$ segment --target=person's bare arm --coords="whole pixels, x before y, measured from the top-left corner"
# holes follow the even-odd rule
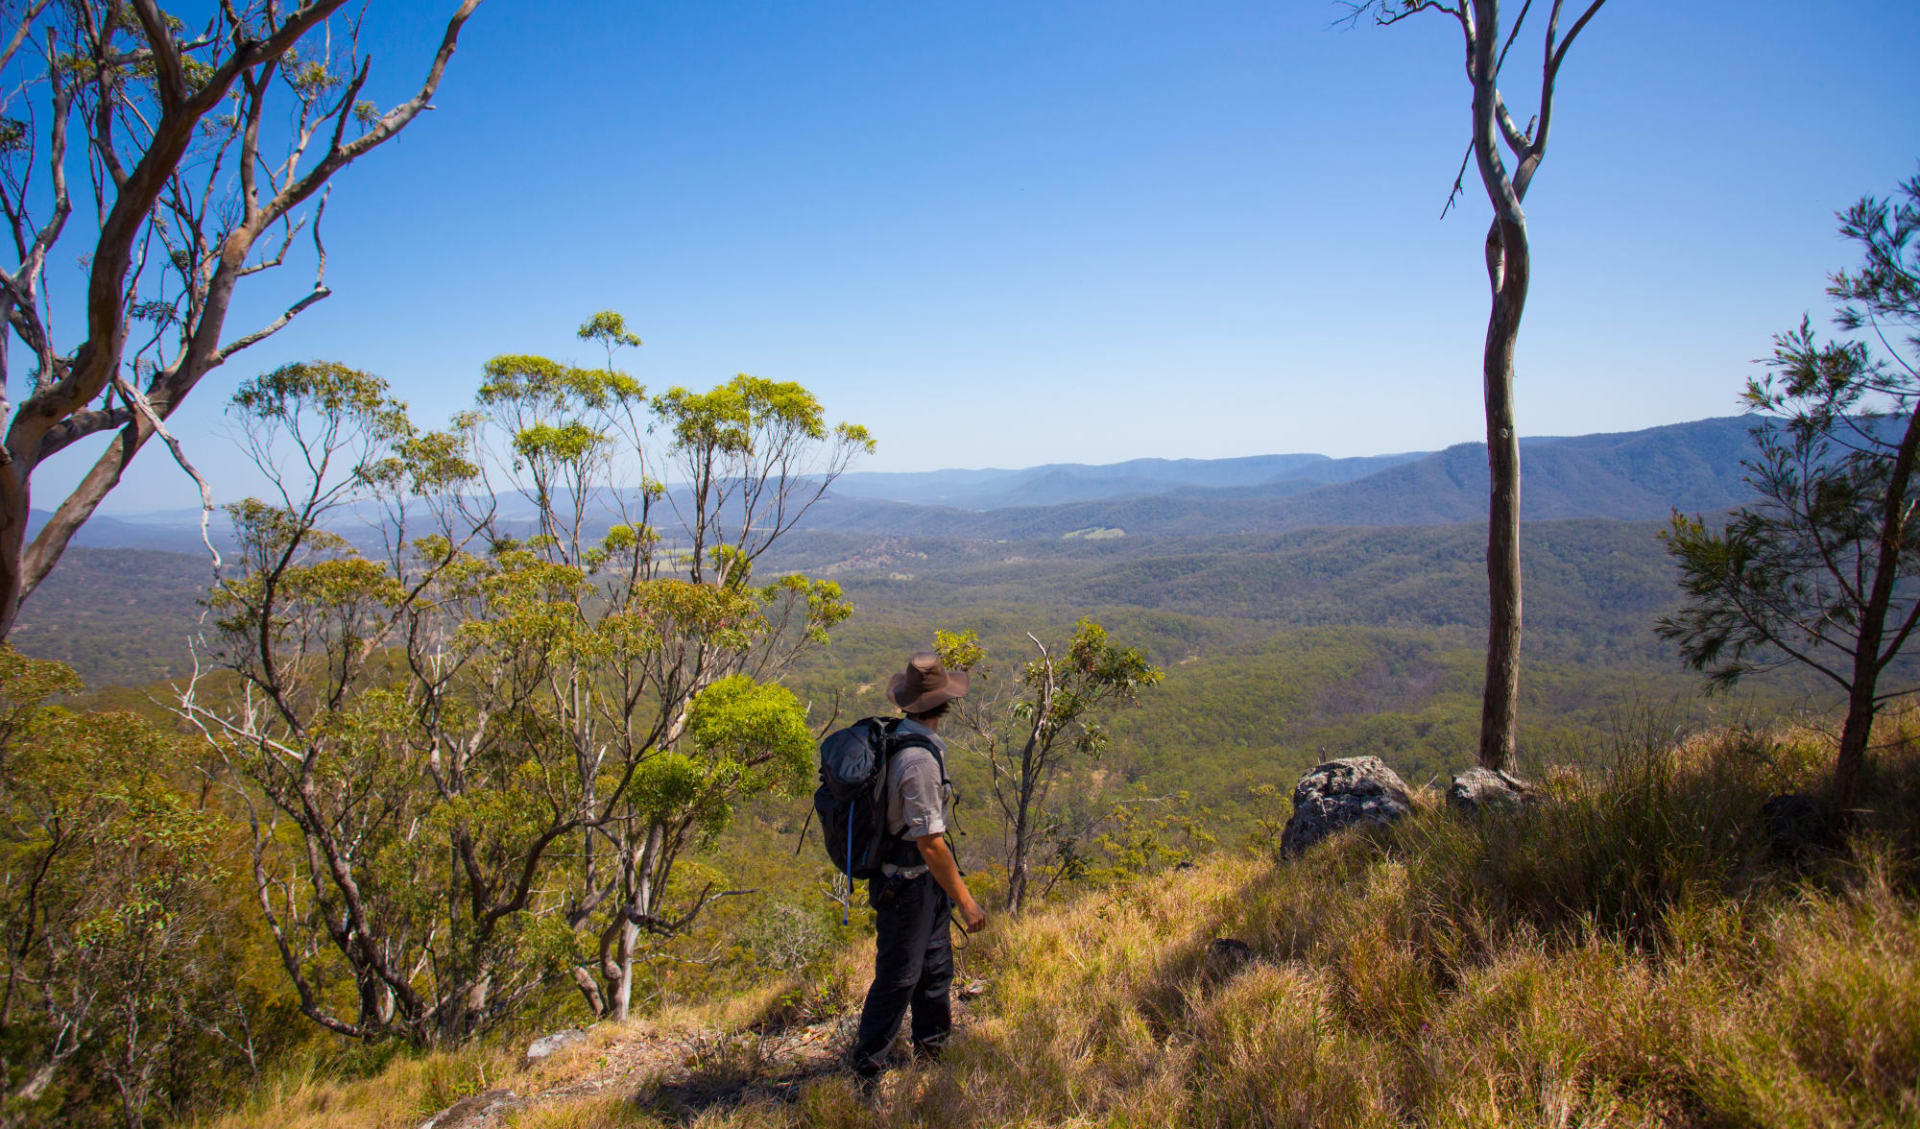
[[[950,848],[942,834],[932,834],[917,838],[916,842],[922,857],[936,881],[960,910],[963,925],[970,933],[983,928],[986,922],[985,912],[972,897],[965,884]]]

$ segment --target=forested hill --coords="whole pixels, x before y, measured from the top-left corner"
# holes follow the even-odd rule
[[[1287,463],[1220,459],[1221,474],[1246,474],[1265,464],[1274,474],[1259,482],[1207,487],[1192,485],[1199,473],[1180,464],[1149,460],[1103,468],[1040,468],[1015,475],[992,494],[993,481],[969,481],[961,476],[1011,472],[954,472],[856,477],[823,500],[807,518],[808,528],[999,539],[1030,539],[1118,531],[1128,536],[1190,536],[1225,533],[1272,533],[1316,527],[1448,524],[1484,520],[1488,482],[1484,445],[1476,442],[1425,455],[1341,461],[1277,455]],[[1664,518],[1673,510],[1712,513],[1738,504],[1749,496],[1741,461],[1751,453],[1750,420],[1724,417],[1619,434],[1531,440],[1524,444],[1523,515],[1530,520],[1589,518],[1640,520]],[[1121,483],[1132,493],[1058,505],[1006,505],[983,510],[966,506],[990,497],[1017,498],[1026,490],[1063,489],[1062,478],[1081,490]],[[951,490],[956,502],[941,507],[914,503]]]

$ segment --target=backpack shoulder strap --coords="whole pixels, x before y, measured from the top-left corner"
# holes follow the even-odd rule
[[[923,748],[933,756],[940,771],[943,783],[947,780],[943,754],[937,742],[922,734],[901,734],[897,732],[904,718],[890,718],[883,723],[884,743],[883,759],[889,763],[894,755],[908,748]]]
[[[876,773],[875,798],[877,805],[883,807],[890,766],[895,755],[910,748],[923,748],[934,758],[943,785],[950,786],[943,754],[937,742],[922,734],[900,734],[897,730],[904,719],[895,717],[878,721],[882,736],[880,770]]]

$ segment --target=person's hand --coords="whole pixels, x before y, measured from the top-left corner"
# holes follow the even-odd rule
[[[987,916],[983,908],[975,901],[968,899],[960,908],[963,928],[969,933],[977,932],[986,926]]]

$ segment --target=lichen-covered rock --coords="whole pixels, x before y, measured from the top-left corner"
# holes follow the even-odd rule
[[[505,1124],[507,1116],[525,1106],[525,1101],[511,1090],[496,1089],[464,1098],[421,1123],[419,1129],[481,1129]]]
[[[1389,824],[1411,813],[1412,807],[1404,781],[1377,757],[1367,756],[1329,761],[1318,766],[1301,778],[1293,793],[1293,812],[1282,833],[1282,855],[1292,858],[1333,833],[1360,824]]]
[[[556,1032],[534,1040],[527,1048],[526,1055],[527,1062],[535,1062],[546,1058],[569,1046],[586,1038],[587,1033],[584,1029],[574,1028]]]
[[[1474,766],[1453,777],[1446,798],[1449,807],[1463,814],[1509,810],[1531,801],[1535,795],[1529,785],[1505,772]]]

